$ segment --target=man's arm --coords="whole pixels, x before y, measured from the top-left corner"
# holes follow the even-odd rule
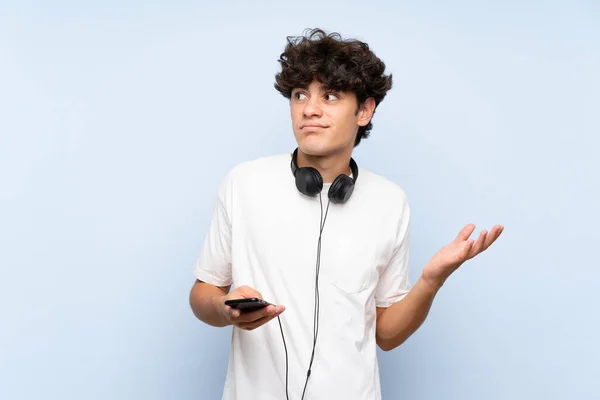
[[[455,240],[438,251],[424,268],[421,277],[405,297],[387,308],[377,308],[376,341],[382,350],[389,351],[400,345],[418,329],[426,319],[436,294],[451,274],[455,272],[463,263],[484,251],[499,237],[505,227],[496,224],[489,233],[484,229],[477,240],[469,239],[475,228],[473,224],[469,224],[460,231]]]
[[[219,327],[223,327],[231,324],[225,314],[221,311],[225,296],[229,293],[230,286],[222,287],[216,286],[197,280],[192,287],[190,294],[190,305],[195,316],[200,320],[212,326]]]
[[[241,329],[251,331],[265,324],[282,313],[286,308],[282,305],[270,305],[258,310],[243,313],[224,304],[226,300],[232,299],[251,298],[256,297],[262,299],[261,293],[247,286],[240,286],[230,292],[230,286],[219,287],[196,279],[190,293],[190,305],[195,316],[200,320],[212,326],[219,327],[224,327],[229,325],[233,325]]]
[[[405,297],[401,301],[397,302],[386,308],[377,308],[376,337],[376,341],[379,347],[385,351],[389,351],[400,345],[405,341],[420,327],[427,317],[435,296],[439,289],[439,287],[420,278]]]

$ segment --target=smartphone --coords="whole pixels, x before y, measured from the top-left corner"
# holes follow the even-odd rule
[[[240,312],[249,312],[258,310],[272,304],[268,302],[258,298],[243,298],[241,299],[236,299],[226,300],[224,303],[232,308],[240,310]]]

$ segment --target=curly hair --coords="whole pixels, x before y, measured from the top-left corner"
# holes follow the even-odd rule
[[[317,28],[307,32],[304,36],[287,37],[287,44],[278,61],[281,65],[281,71],[275,75],[275,89],[290,100],[292,89],[308,86],[313,80],[317,80],[330,90],[351,91],[355,93],[358,103],[357,112],[366,99],[370,97],[374,98],[376,107],[378,106],[392,86],[392,74],[384,75],[385,65],[373,52],[366,43],[355,39],[342,39],[339,33],[327,33],[321,29]],[[355,148],[361,140],[368,137],[373,125],[371,121],[365,127],[359,127],[354,144]]]

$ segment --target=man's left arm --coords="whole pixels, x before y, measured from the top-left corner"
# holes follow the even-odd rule
[[[435,296],[440,288],[438,288],[420,278],[403,299],[386,308],[378,307],[377,310],[376,333],[376,340],[378,345],[382,350],[387,351],[394,349],[408,339],[422,324],[425,320],[429,312]]]
[[[477,241],[468,239],[476,227],[470,223],[460,231],[456,239],[438,251],[424,268],[421,277],[406,295],[402,299],[386,308],[377,307],[376,336],[377,343],[382,350],[387,351],[394,349],[411,336],[424,322],[431,308],[435,296],[450,275],[455,271],[466,261],[486,250],[499,236],[503,230],[503,226],[499,225],[494,226],[490,232],[482,231]]]

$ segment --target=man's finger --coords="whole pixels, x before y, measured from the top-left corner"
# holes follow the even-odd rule
[[[486,239],[486,242],[484,246],[484,250],[486,250],[500,235],[502,233],[503,227],[499,225],[497,225],[492,228],[492,230],[488,235]]]
[[[256,320],[251,322],[241,322],[236,325],[242,329],[251,330],[255,329],[265,324],[283,312],[284,307],[278,307],[272,312],[267,315]]]
[[[470,258],[475,256],[485,249],[483,247],[485,243],[487,235],[487,230],[486,232],[485,230],[481,232],[479,237],[477,241],[473,246],[470,252]]]
[[[474,231],[475,227],[473,224],[468,224],[460,231],[456,238],[456,240],[462,241],[466,241]]]
[[[251,322],[256,321],[270,314],[275,312],[276,308],[271,305],[255,311],[246,312],[241,314],[236,318],[235,317],[234,322],[239,323],[247,323]]]
[[[229,310],[228,309],[228,313],[230,317],[231,318],[235,318],[239,317],[241,313],[240,310],[235,309],[228,306],[226,306]]]
[[[464,260],[468,259],[469,257],[475,241],[472,239],[466,242],[462,250],[462,254],[461,259]]]
[[[247,330],[251,330],[255,329],[268,322],[272,319],[275,318],[275,315],[268,315],[266,316],[261,318],[255,321],[246,323],[242,322],[237,325],[239,328]]]

